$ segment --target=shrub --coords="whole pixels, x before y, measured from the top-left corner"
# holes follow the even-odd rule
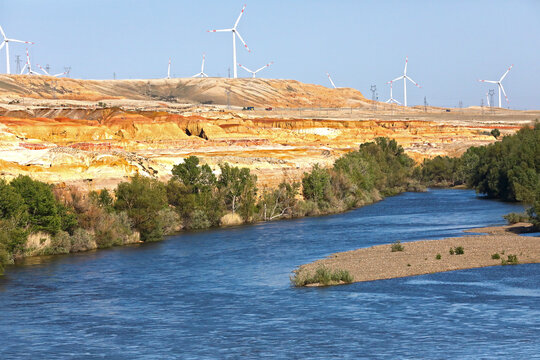
[[[439,260],[443,257],[441,255],[439,252],[436,256],[436,259]]]
[[[60,231],[52,237],[50,245],[41,251],[41,255],[47,255],[66,254],[70,252],[71,246],[71,241],[69,233],[64,231]]]
[[[71,237],[71,252],[79,252],[91,250],[96,248],[97,246],[96,242],[93,235],[89,231],[80,228],[75,230],[73,235]]]
[[[503,259],[501,260],[501,264],[504,265],[515,265],[519,263],[518,260],[517,255],[509,254],[508,253],[507,260]]]
[[[449,250],[449,254],[452,255],[456,254],[455,253],[455,252],[453,248],[450,248]]]
[[[114,246],[122,245],[127,238],[132,234],[131,225],[131,221],[126,212],[112,213],[108,213],[104,212],[95,228],[95,240],[98,248],[106,248]]]
[[[500,259],[500,255],[497,253],[493,254],[491,256],[492,259],[496,260]]]
[[[530,219],[528,214],[524,213],[510,213],[505,215],[504,214],[503,218],[506,219],[509,224],[514,224],[522,222],[528,222]]]
[[[341,283],[339,282],[349,283],[353,282],[353,278],[348,271],[339,269],[332,271],[324,266],[319,266],[316,270],[314,275],[312,276],[306,271],[301,269],[297,270],[291,278],[291,282],[296,286],[305,286],[305,285],[318,283],[324,285],[328,285],[332,283]]]
[[[490,133],[493,137],[497,139],[500,135],[500,131],[496,128],[494,129],[492,129]]]
[[[458,255],[463,255],[464,253],[464,248],[461,246],[459,246],[455,248],[455,254]]]
[[[403,244],[402,246],[400,240],[396,240],[391,246],[391,252],[396,252],[405,250]]]
[[[171,208],[166,208],[159,211],[158,215],[162,223],[163,231],[164,234],[167,235],[173,234],[179,231],[182,227],[181,219],[179,215]]]

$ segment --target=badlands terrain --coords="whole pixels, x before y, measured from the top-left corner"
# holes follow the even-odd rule
[[[475,107],[463,109],[452,109],[396,106],[368,101],[359,91],[348,88],[334,89],[287,80],[203,78],[139,80],[81,80],[36,76],[0,75],[0,175],[9,178],[25,173],[43,181],[72,185],[87,190],[112,187],[137,173],[166,180],[173,165],[190,155],[198,156],[215,170],[221,161],[248,168],[259,177],[259,188],[275,186],[284,180],[297,180],[316,163],[328,166],[341,155],[357,148],[359,144],[383,135],[394,139],[417,161],[438,155],[458,156],[472,145],[483,145],[496,141],[489,132],[497,127],[503,135],[514,133],[522,126],[540,118],[540,111],[516,111]],[[255,110],[242,110],[252,105]]]

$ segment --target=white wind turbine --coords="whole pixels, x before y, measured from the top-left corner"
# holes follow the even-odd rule
[[[503,92],[507,103],[509,102],[508,98],[502,85],[502,81],[506,76],[513,66],[513,63],[502,76],[498,81],[484,80],[478,80],[478,81],[486,83],[493,83],[498,85],[499,105],[498,107],[500,108],[502,107],[501,102],[501,90]]]
[[[490,102],[488,94],[489,96],[489,90],[486,94],[487,105],[488,107],[492,106],[490,104]]]
[[[393,82],[398,80],[403,79],[404,89],[404,106],[407,106],[407,93],[406,86],[407,80],[411,81],[413,84],[420,88],[421,88],[421,86],[409,77],[407,74],[408,57],[407,56],[406,59],[404,71],[403,75],[391,81]]]
[[[16,42],[30,44],[35,44],[32,42],[24,41],[20,40],[12,39],[7,38],[7,37],[3,30],[1,26],[0,27],[0,31],[3,37],[3,40],[1,46],[0,44],[0,49],[2,49],[5,45],[6,51],[6,73],[10,75],[10,68],[9,49],[9,42]]]
[[[240,64],[237,65],[239,66],[248,72],[252,74],[252,78],[256,78],[256,73],[259,72],[264,69],[272,65],[274,63],[273,61],[269,63],[258,69],[254,71],[251,70],[244,66]]]
[[[32,75],[42,75],[37,72],[32,70],[30,60],[28,49],[26,49],[26,53],[27,61],[26,63],[22,69],[20,74],[22,75],[23,74],[25,70],[27,70],[27,74]]]
[[[246,7],[246,5],[244,5],[241,12],[236,21],[233,27],[229,29],[213,30],[208,30],[208,32],[231,32],[232,34],[233,46],[233,70],[234,78],[237,78],[237,71],[236,50],[236,37],[237,35],[240,41],[241,41],[249,53],[250,51],[247,45],[241,36],[237,29],[238,24],[243,14]]]
[[[328,78],[334,89],[337,88],[332,79],[329,73],[328,72],[326,73]]]
[[[191,77],[208,77],[208,75],[204,73],[205,58],[205,54],[203,54],[201,69],[201,72],[194,75]]]
[[[169,58],[168,64],[167,79],[170,79],[170,72],[171,62],[171,58]]]
[[[49,73],[42,67],[38,64],[36,64],[42,71],[45,75],[55,77],[61,76],[67,74],[67,71],[60,73],[52,75]],[[29,60],[28,61],[29,63]]]
[[[395,104],[402,105],[397,100],[393,98],[393,94],[392,90],[393,86],[393,81],[386,82],[388,83],[386,84],[390,84],[390,98],[385,102],[390,104],[393,103],[397,103]]]

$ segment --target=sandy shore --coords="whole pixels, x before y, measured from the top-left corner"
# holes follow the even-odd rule
[[[516,235],[530,230],[530,224],[522,224],[508,226],[481,228],[469,230],[466,232],[485,233],[485,235],[469,235],[460,237],[437,240],[426,240],[402,243],[404,251],[391,252],[391,245],[381,245],[333,254],[327,258],[300,266],[296,273],[305,275],[312,274],[321,266],[334,270],[347,270],[353,277],[353,282],[359,282],[419,275],[464,269],[501,265],[502,259],[507,260],[509,255],[516,255],[519,263],[540,263],[540,237]],[[460,247],[464,247],[464,255],[449,255],[450,248]],[[492,259],[492,254],[500,254],[500,259]],[[307,286],[322,286],[317,283]],[[438,254],[442,255],[440,259],[436,259]]]

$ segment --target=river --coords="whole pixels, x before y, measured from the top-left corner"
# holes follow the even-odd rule
[[[0,281],[0,359],[206,359],[275,358],[300,359],[449,358],[472,359],[508,357],[526,359],[540,354],[540,264],[483,268],[323,288],[292,288],[289,282],[289,273],[297,266],[336,252],[392,242],[460,236],[463,229],[504,223],[502,214],[522,210],[522,206],[477,198],[472,190],[431,190],[425,193],[407,193],[343,214],[181,234],[160,242],[80,254],[29,259],[26,265],[10,266]]]

